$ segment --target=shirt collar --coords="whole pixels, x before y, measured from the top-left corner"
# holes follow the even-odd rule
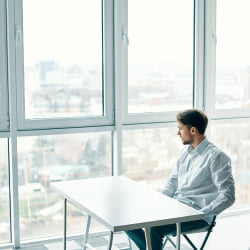
[[[203,153],[207,146],[209,142],[207,138],[205,137],[198,146],[194,149],[190,146],[192,145],[189,145],[188,150],[189,153],[194,152],[192,153],[196,152],[201,155]]]

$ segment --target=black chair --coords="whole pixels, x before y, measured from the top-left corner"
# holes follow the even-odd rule
[[[206,232],[206,234],[201,246],[199,249],[202,250],[204,249],[205,245],[207,242],[209,236],[213,229],[216,224],[216,216],[214,216],[212,221],[211,224],[201,228],[195,229],[188,231],[182,232],[183,237],[184,237],[194,250],[198,250],[198,249],[190,239],[187,235],[190,234]],[[163,244],[164,248],[168,241],[172,244],[172,246],[176,247],[175,243],[174,243],[170,237],[171,236],[165,236],[164,242]],[[171,235],[174,236],[176,235]]]

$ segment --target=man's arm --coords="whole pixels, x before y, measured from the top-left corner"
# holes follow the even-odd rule
[[[178,181],[178,176],[177,172],[178,166],[178,161],[177,163],[177,167],[175,168],[170,176],[167,181],[162,191],[162,193],[170,197],[172,197],[175,193],[177,189]]]
[[[214,183],[217,188],[217,192],[218,194],[214,200],[208,205],[205,207],[201,209],[201,211],[207,214],[218,214],[233,204],[235,200],[235,191],[234,180],[232,175],[232,171],[231,162],[230,158],[224,154],[225,153],[220,152],[214,158],[210,167],[212,178]]]

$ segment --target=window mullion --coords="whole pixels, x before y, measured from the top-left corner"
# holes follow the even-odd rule
[[[214,0],[210,0],[212,1],[205,1],[205,23],[204,27],[205,31],[205,67],[204,71],[205,97],[205,110],[209,117],[214,118],[215,98],[216,70],[215,72],[216,64],[216,1]]]
[[[11,205],[11,221],[12,237],[12,241],[15,247],[16,248],[20,247],[20,236],[19,213],[19,207],[18,184],[18,167],[17,144],[17,120],[16,83],[16,77],[17,79],[16,70],[16,24],[15,22],[16,18],[16,14],[21,12],[21,1],[9,0],[11,1],[7,1],[7,18],[8,48],[8,72],[9,94],[9,99],[10,121],[10,129],[9,152],[10,176],[10,183]]]
[[[127,28],[127,18],[128,0],[122,1],[114,1],[114,56],[115,60],[114,64],[115,80],[115,99],[114,108],[115,130],[113,133],[113,174],[115,175],[123,173],[122,152],[122,126],[125,114],[127,116],[127,107],[126,103],[127,99],[127,44],[124,44],[123,39],[122,33],[123,29]]]
[[[204,20],[205,16],[204,9],[204,0],[195,0],[194,3],[195,4],[194,11],[195,9],[194,16],[194,31],[195,29],[194,36],[194,107],[197,108],[205,110],[204,103],[204,94],[205,96],[204,89]]]
[[[114,96],[113,92],[114,76],[113,72],[114,62],[114,44],[114,23],[113,12],[114,14],[113,7],[113,1],[109,0],[107,1],[103,1],[103,57],[103,82],[104,80],[103,87],[103,97],[104,101],[103,105],[104,107],[104,116],[106,116],[110,124],[113,124],[113,110]]]
[[[0,5],[0,33],[2,34],[0,37],[0,91],[0,104],[1,108],[0,117],[0,129],[5,131],[8,130],[9,124],[8,110],[8,106],[7,101],[8,103],[7,96],[8,96],[7,91],[7,65],[6,44],[7,39],[6,34],[6,9],[5,2],[1,0]]]

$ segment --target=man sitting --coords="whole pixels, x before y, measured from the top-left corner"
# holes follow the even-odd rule
[[[180,137],[184,146],[177,161],[177,165],[173,172],[167,181],[162,191],[166,195],[195,208],[205,213],[205,219],[189,222],[181,223],[181,231],[185,232],[188,230],[201,228],[210,223],[214,215],[217,215],[234,203],[235,199],[235,193],[234,180],[232,175],[231,160],[225,153],[206,138],[205,133],[208,123],[208,119],[205,113],[196,109],[189,109],[177,114],[178,131],[177,133]],[[176,234],[176,224],[160,226],[150,228],[150,235],[153,250],[162,250],[163,246],[163,239],[165,235],[169,235]],[[146,241],[144,232],[142,229],[126,231],[127,235],[133,240],[140,250],[146,250]]]

